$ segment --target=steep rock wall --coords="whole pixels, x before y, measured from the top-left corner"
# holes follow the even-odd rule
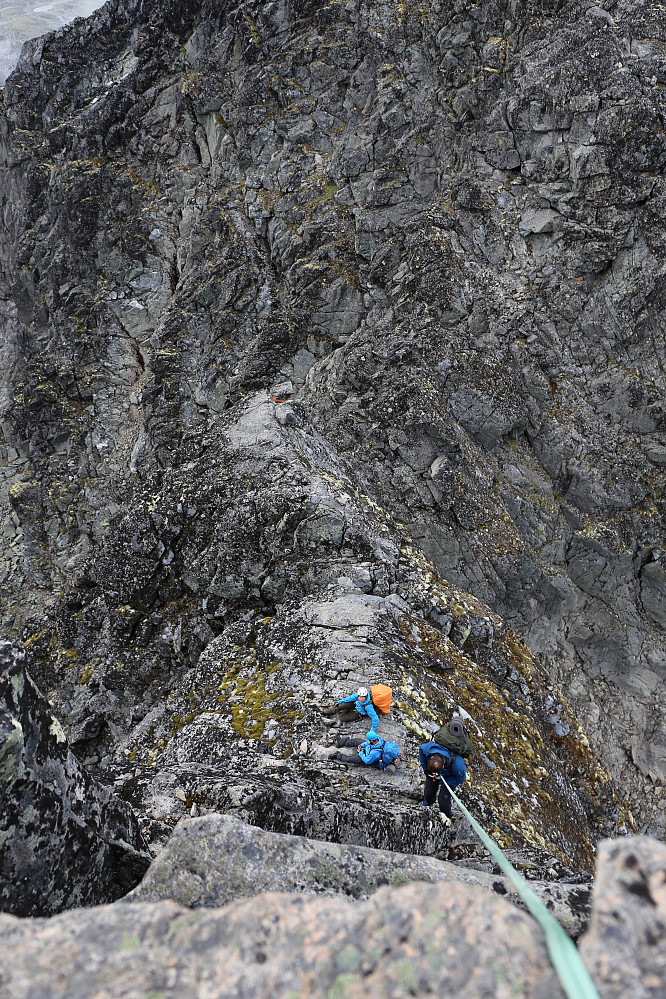
[[[149,866],[150,856],[133,809],[86,773],[69,749],[64,731],[25,669],[25,656],[3,641],[0,648],[0,910],[22,916],[46,916],[76,907],[114,901],[136,885]]]
[[[455,593],[472,592],[477,607],[448,646],[436,641],[435,660],[456,666],[455,646],[475,666],[492,645],[488,621],[513,624],[547,666],[541,704],[569,766],[578,765],[565,740],[575,726],[555,681],[628,798],[641,827],[664,833],[663,468],[663,194],[661,13],[647,4],[512,3],[332,4],[111,3],[91,19],[30,44],[4,91],[0,136],[4,160],[2,265],[4,441],[2,602],[4,629],[27,642],[38,682],[54,697],[81,757],[108,766],[126,754],[175,751],[163,728],[169,689],[178,700],[185,676],[217,634],[249,653],[266,618],[290,621],[294,602],[331,600],[338,590],[413,601],[418,583],[446,580]],[[422,739],[426,722],[463,698],[453,684],[440,683],[411,720]],[[481,740],[496,726],[494,696],[474,699]],[[397,552],[362,525],[357,505],[373,510]],[[454,623],[433,604],[422,614],[448,640]],[[527,697],[518,677],[505,705],[520,714]],[[353,651],[349,681],[377,668]],[[275,453],[277,426],[299,444]],[[604,804],[602,822],[618,822],[616,805]],[[295,635],[312,629],[304,608]]]

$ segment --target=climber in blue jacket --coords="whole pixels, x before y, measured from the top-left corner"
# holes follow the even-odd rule
[[[431,741],[421,745],[419,749],[419,763],[425,774],[425,782],[423,807],[428,807],[432,805],[437,797],[440,813],[447,821],[443,824],[448,825],[452,815],[452,800],[448,788],[454,788],[466,781],[466,768],[464,758],[459,755],[452,755],[449,749],[435,742]]]
[[[366,732],[366,739],[358,746],[355,739],[344,737],[337,737],[337,747],[356,748],[356,753],[347,754],[331,750],[330,760],[350,765],[357,765],[376,766],[381,770],[386,770],[390,773],[395,773],[394,757],[390,756],[386,760],[383,752],[386,742],[373,730]]]
[[[356,692],[340,700],[333,707],[322,709],[322,715],[327,716],[338,714],[340,721],[346,722],[358,720],[358,716],[367,716],[370,721],[372,730],[376,731],[379,723],[379,718],[373,704],[372,697],[367,687],[359,687]]]

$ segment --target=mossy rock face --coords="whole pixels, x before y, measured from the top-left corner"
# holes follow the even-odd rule
[[[0,101],[3,300],[0,401],[0,602],[3,633],[24,644],[30,667],[80,760],[124,787],[159,836],[184,812],[169,780],[178,776],[189,808],[231,810],[271,828],[413,851],[478,851],[463,823],[447,833],[419,809],[418,746],[454,707],[467,713],[477,750],[463,794],[506,847],[537,851],[539,863],[589,868],[596,837],[633,828],[624,797],[640,828],[666,835],[666,812],[653,788],[666,781],[662,542],[664,534],[663,248],[662,17],[658,5],[633,0],[615,12],[526,1],[510,13],[498,3],[263,4],[113,0],[94,16],[27,48]],[[338,768],[313,756],[312,744],[327,738],[318,706],[376,679],[393,685],[395,706],[380,728],[403,747],[404,767],[395,778]]]
[[[454,710],[463,713],[476,748],[462,794],[503,847],[531,852],[546,869],[591,870],[596,839],[629,821],[607,770],[599,763],[577,721],[535,657],[498,616],[476,598],[445,583],[402,526],[346,480],[309,466],[310,488],[319,492],[317,510],[341,508],[355,542],[382,555],[347,567],[341,559],[336,583],[315,595],[304,594],[249,624],[238,623],[210,642],[196,663],[173,686],[167,703],[152,710],[149,726],[142,722],[130,736],[132,763],[155,768],[154,778],[144,771],[130,799],[154,816],[174,822],[184,811],[172,794],[165,800],[161,773],[176,770],[188,802],[196,792],[198,809],[231,811],[266,829],[419,854],[457,850],[469,839],[463,823],[450,835],[417,807],[422,792],[417,749]],[[403,763],[394,777],[361,768],[350,773],[312,757],[313,742],[328,738],[320,708],[375,680],[393,686],[392,712],[380,719],[380,733],[401,745]],[[258,394],[234,432],[242,443],[259,426],[274,455],[288,448],[295,468],[306,445],[310,458],[328,455],[319,438],[306,429],[286,435],[280,424],[272,422],[273,402]],[[349,726],[361,739],[368,723]],[[397,580],[382,593],[382,578]]]

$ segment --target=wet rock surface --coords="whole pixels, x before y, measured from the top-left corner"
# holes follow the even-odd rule
[[[33,683],[25,667],[25,654],[5,642],[0,642],[0,910],[22,916],[50,915],[67,909],[113,901],[126,893],[141,879],[151,860],[133,809],[89,776],[70,751],[63,729]]]

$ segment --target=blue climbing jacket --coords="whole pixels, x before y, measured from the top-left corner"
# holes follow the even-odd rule
[[[379,718],[373,704],[370,692],[362,703],[358,701],[358,695],[355,693],[336,702],[340,704],[355,702],[355,709],[361,716],[365,715],[371,719],[371,725],[372,729],[376,730],[379,723]]]
[[[466,779],[466,769],[465,762],[462,756],[456,755],[453,759],[452,765],[450,770],[448,765],[451,760],[451,754],[448,749],[435,742],[431,741],[421,745],[419,749],[419,762],[422,769],[425,773],[427,769],[428,760],[432,755],[437,754],[442,755],[445,761],[445,765],[442,774],[446,783],[449,787],[454,788],[463,783]]]
[[[381,765],[382,757],[382,751],[385,740],[380,737],[378,741],[374,745],[368,740],[364,740],[359,749],[359,755],[363,763],[367,765],[378,765],[381,770],[385,768]]]

